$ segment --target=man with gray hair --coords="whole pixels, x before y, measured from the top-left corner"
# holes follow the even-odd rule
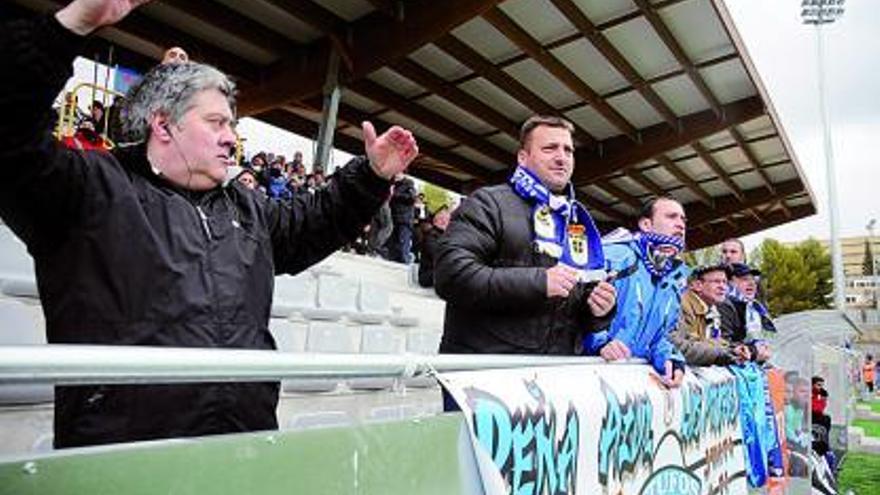
[[[26,244],[34,259],[49,343],[264,349],[276,348],[267,328],[275,273],[298,273],[358,236],[389,192],[391,178],[403,171],[419,152],[412,134],[396,126],[378,137],[369,122],[364,124],[366,158],[357,158],[338,171],[329,188],[284,204],[267,199],[235,181],[225,182],[236,142],[233,84],[215,68],[191,63],[161,65],[150,71],[129,95],[123,125],[125,140],[135,143],[116,153],[63,150],[51,136],[50,104],[71,74],[71,63],[90,31],[117,22],[143,1],[76,0],[55,14],[38,20],[5,22],[0,32],[0,52],[8,65],[0,84],[0,113],[17,116],[0,125],[0,161],[7,172],[0,186],[0,216]],[[55,447],[66,447],[277,428],[278,382],[154,385],[58,386],[55,403]]]

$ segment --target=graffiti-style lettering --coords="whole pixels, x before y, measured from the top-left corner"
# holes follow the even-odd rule
[[[737,424],[738,420],[738,399],[735,380],[731,377],[721,381],[712,383],[703,382],[690,384],[682,389],[682,421],[680,427],[681,440],[685,446],[693,446],[699,443],[705,434],[710,433],[714,435],[718,435],[728,428]]]
[[[473,388],[465,389],[473,414],[473,423],[476,437],[481,445],[486,450],[510,487],[510,493],[521,495],[575,493],[579,431],[579,418],[573,404],[569,403],[561,433],[557,437],[557,413],[553,404],[546,404],[544,394],[534,382],[525,382],[526,388],[537,401],[536,407],[523,407],[511,412],[501,400],[487,392]]]
[[[640,491],[640,495],[699,495],[701,491],[702,485],[701,481],[694,475],[686,470],[676,466],[668,466],[655,471],[645,483]]]
[[[647,394],[626,395],[624,402],[620,401],[614,391],[600,377],[600,385],[606,401],[606,411],[603,418],[599,441],[599,479],[601,484],[607,485],[609,474],[613,471],[616,480],[620,480],[624,473],[633,473],[639,465],[651,466],[653,459],[653,450],[654,442],[652,425],[653,407]]]

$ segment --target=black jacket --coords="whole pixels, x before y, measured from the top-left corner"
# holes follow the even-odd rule
[[[444,331],[440,347],[441,353],[513,353],[570,355],[577,353],[582,334],[606,328],[614,315],[614,311],[605,317],[595,318],[589,310],[587,298],[594,285],[579,284],[567,298],[546,298],[546,269],[556,265],[557,259],[533,250],[531,206],[513,192],[507,184],[479,189],[457,209],[446,232],[439,240],[434,268],[435,290],[447,302]]]
[[[434,287],[434,265],[439,238],[443,235],[444,231],[432,225],[431,228],[424,233],[421,245],[421,257],[419,262],[418,279],[419,285],[426,288]]]
[[[417,194],[414,183],[410,178],[404,178],[394,184],[394,190],[389,202],[393,223],[396,225],[405,225],[412,226],[415,218],[415,214],[414,205]]]
[[[729,297],[724,301],[717,305],[721,318],[721,333],[723,338],[730,342],[737,343],[741,343],[747,340],[746,315],[747,303],[743,301],[738,301]],[[761,320],[762,331],[766,333],[772,333],[776,332],[775,326],[771,319],[762,315]]]
[[[8,65],[0,84],[0,113],[10,118],[0,120],[0,216],[27,245],[33,257],[49,343],[272,349],[276,346],[267,328],[275,273],[296,273],[327,256],[360,233],[387,193],[390,184],[373,173],[365,160],[357,159],[340,171],[331,187],[314,195],[299,195],[289,204],[270,200],[234,182],[204,193],[181,191],[150,172],[141,148],[115,156],[99,152],[79,152],[60,148],[50,134],[49,106],[71,72],[71,63],[81,40],[49,17],[36,21],[10,22],[0,32],[0,51]],[[55,445],[59,447],[276,428],[277,383],[233,384],[56,387]]]

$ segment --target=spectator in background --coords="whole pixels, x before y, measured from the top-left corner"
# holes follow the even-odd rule
[[[811,432],[807,430],[809,426],[809,416],[811,396],[810,382],[805,378],[792,371],[785,374],[786,390],[786,403],[784,411],[785,433],[786,442],[789,448],[801,456],[789,456],[789,475],[803,477],[808,473],[809,468],[805,460],[811,448],[812,438]]]
[[[294,152],[292,161],[290,162],[291,168],[293,168],[294,172],[299,174],[304,175],[305,170],[305,166],[303,160],[303,154],[299,151]],[[302,172],[299,172],[301,168]]]
[[[775,334],[776,330],[769,313],[765,306],[756,300],[757,288],[757,278],[761,272],[742,263],[732,263],[730,267],[731,282],[730,289],[726,300],[718,306],[722,321],[722,335],[733,343],[744,343],[750,347],[752,358],[761,363],[766,362],[771,357],[771,350],[766,340],[771,334]]]
[[[741,263],[742,264],[746,263],[746,257],[744,244],[739,238],[730,238],[721,243],[721,262],[725,264]]]
[[[419,192],[416,197],[413,205],[414,211],[413,232],[411,246],[409,255],[412,262],[419,263],[421,258],[422,244],[425,234],[430,230],[431,225],[424,194]]]
[[[431,222],[431,227],[424,235],[421,248],[420,260],[418,276],[418,281],[419,285],[426,288],[433,287],[434,283],[434,262],[438,239],[447,229],[450,219],[450,211],[444,204],[434,212]]]
[[[327,179],[324,173],[324,167],[316,166],[312,175],[313,182],[311,187],[315,190],[319,190],[327,186]]]
[[[248,189],[253,190],[257,190],[258,186],[257,178],[255,173],[252,169],[245,168],[237,175],[236,180],[242,184]]]
[[[876,367],[872,354],[867,354],[862,370],[862,378],[869,394],[873,395],[875,391],[875,383]]]
[[[615,275],[613,283],[617,291],[618,301],[617,312],[608,331],[585,335],[584,350],[589,355],[599,355],[610,361],[634,357],[646,358],[667,386],[678,387],[684,378],[685,359],[669,340],[669,335],[678,325],[681,297],[687,285],[688,269],[678,257],[685,247],[686,217],[682,205],[671,197],[658,197],[646,203],[638,219],[638,232],[633,234],[622,228],[609,234],[604,240],[607,264]]]
[[[174,46],[169,48],[164,52],[163,57],[161,61],[162,64],[166,64],[185,63],[189,62],[189,57],[186,51],[182,47]]]
[[[411,252],[413,236],[414,214],[414,205],[416,198],[416,189],[413,181],[405,176],[401,175],[395,181],[389,205],[391,210],[393,229],[391,236],[388,241],[388,258],[393,261],[407,264],[411,262]]]
[[[98,100],[94,100],[90,108],[90,114],[94,127],[94,131],[99,134],[103,134],[105,127],[105,108],[102,102]]]
[[[288,180],[280,166],[280,162],[276,161],[269,169],[269,174],[267,191],[267,195],[271,198],[283,200],[289,200],[293,198],[293,194],[291,190],[288,186]]]
[[[386,248],[388,240],[391,236],[393,229],[393,225],[390,208],[387,199],[372,218],[367,235],[367,254],[373,256],[378,256],[384,258],[388,258]]]
[[[101,135],[96,131],[94,122],[90,117],[86,117],[80,123],[73,135],[62,139],[62,144],[68,148],[79,150],[109,151],[107,144]]]
[[[682,298],[681,305],[681,312],[676,330],[671,333],[670,340],[684,354],[687,364],[696,366],[727,365],[747,361],[750,356],[748,348],[743,345],[733,345],[723,338],[721,330],[721,318],[716,306],[725,300],[727,291],[727,265],[719,264],[697,267],[692,274],[692,282]]]

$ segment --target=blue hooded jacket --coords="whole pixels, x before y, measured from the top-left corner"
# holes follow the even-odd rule
[[[646,359],[661,375],[665,373],[665,362],[669,360],[679,362],[683,368],[685,359],[668,338],[668,334],[675,329],[679,317],[681,295],[686,287],[689,270],[681,260],[672,260],[677,265],[662,278],[654,277],[640,260],[638,243],[630,234],[618,239],[606,240],[604,245],[606,261],[609,271],[618,272],[618,277],[612,282],[617,292],[617,313],[607,331],[587,334],[583,341],[584,354],[597,356],[602,347],[614,339],[620,340],[628,346],[633,356]]]

